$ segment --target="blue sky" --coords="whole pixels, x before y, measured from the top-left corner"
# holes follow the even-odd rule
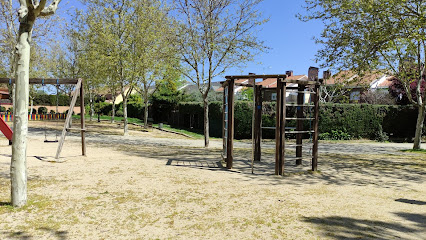
[[[264,17],[269,17],[270,21],[263,25],[261,33],[258,37],[265,42],[265,45],[271,48],[265,53],[258,55],[254,62],[248,63],[246,68],[240,69],[230,69],[224,75],[235,75],[246,74],[250,72],[258,74],[281,74],[288,70],[293,70],[295,75],[303,74],[307,74],[309,66],[319,66],[314,60],[315,55],[319,47],[313,40],[313,36],[319,36],[323,27],[322,23],[317,21],[303,22],[296,17],[296,14],[305,12],[304,8],[305,0],[265,0],[258,6],[263,13]],[[74,8],[72,6],[81,7],[79,1],[76,0],[68,2],[64,2],[64,8],[61,9],[61,16],[67,9]],[[219,81],[223,80],[222,77],[214,80]],[[322,75],[322,69],[320,69],[320,78]]]
[[[253,72],[257,74],[272,74],[285,73],[286,70],[293,70],[295,75],[303,74],[307,74],[309,66],[319,66],[314,62],[315,55],[319,47],[313,40],[313,36],[319,36],[323,26],[321,22],[301,22],[295,15],[298,13],[304,13],[305,11],[303,7],[305,4],[304,0],[266,0],[259,6],[265,17],[270,17],[270,21],[263,25],[263,29],[259,38],[263,40],[267,46],[271,48],[267,53],[259,55],[255,63],[249,63],[246,69],[243,73]],[[226,75],[235,75],[241,72],[230,73]],[[320,68],[320,78],[322,75]]]

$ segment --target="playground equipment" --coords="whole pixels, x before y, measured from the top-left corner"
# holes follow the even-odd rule
[[[59,80],[57,80],[56,85],[56,104],[55,119],[56,125],[57,127],[59,120],[58,122],[58,117],[59,99]],[[47,143],[53,143],[58,142],[58,134],[56,130],[55,133],[55,140],[48,140],[47,125],[46,123],[44,131],[45,135],[45,139],[44,142]],[[44,89],[46,85],[46,84],[42,83],[43,87]]]
[[[84,104],[84,94],[83,79],[51,79],[33,78],[29,79],[29,84],[43,84],[41,85],[49,84],[53,84],[57,86],[64,84],[75,85],[75,88],[73,92],[72,99],[68,113],[66,118],[64,127],[60,138],[59,143],[55,157],[56,160],[59,160],[60,155],[65,140],[66,134],[69,131],[75,130],[80,131],[81,135],[82,149],[82,155],[86,156],[85,131]],[[81,124],[81,128],[69,128],[71,122],[72,114],[75,104],[79,95],[80,95],[80,102]],[[15,80],[6,78],[0,78],[0,83],[4,83],[12,85]]]
[[[9,145],[12,145],[12,141],[13,131],[11,129],[1,117],[0,120],[0,130],[9,141]]]
[[[262,95],[263,87],[260,85],[256,85],[256,79],[268,79],[273,78],[277,79],[276,96],[276,116],[275,137],[276,144],[275,163],[275,175],[284,175],[284,163],[286,159],[285,152],[285,138],[286,134],[291,134],[296,135],[296,144],[290,145],[296,148],[296,156],[290,159],[296,160],[296,165],[301,165],[304,158],[302,155],[303,139],[303,134],[313,134],[312,141],[312,154],[311,159],[312,171],[317,171],[318,159],[318,129],[319,107],[319,89],[318,68],[312,67],[309,70],[308,80],[288,80],[286,74],[270,75],[254,75],[226,76],[226,81],[222,82],[222,87],[224,88],[223,103],[223,159],[226,163],[227,168],[231,169],[233,165],[234,117],[234,92],[235,86],[253,87],[254,100],[253,109],[252,139],[253,147],[251,163],[253,174],[254,161],[260,161],[261,157],[262,121]],[[297,103],[291,104],[286,102],[286,96],[290,91],[297,94]],[[287,107],[296,107],[296,117],[286,117]],[[304,117],[303,112],[304,108],[313,108],[313,117]],[[296,126],[294,130],[286,127],[286,120],[296,120]],[[313,121],[313,125],[310,123],[310,129],[303,129],[303,121]],[[306,94],[310,95],[311,104],[307,104],[304,100]],[[249,80],[248,83],[236,83],[235,80]],[[287,87],[291,83],[295,83],[298,87]]]

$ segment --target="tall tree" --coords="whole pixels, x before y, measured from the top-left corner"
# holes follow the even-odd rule
[[[20,0],[20,7],[18,13],[20,25],[19,24],[18,42],[15,48],[16,70],[16,79],[15,105],[14,128],[11,164],[11,195],[12,205],[16,207],[20,207],[26,204],[27,200],[27,182],[26,153],[28,128],[29,82],[30,54],[30,46],[33,26],[37,18],[49,16],[55,13],[60,0],[54,0],[50,5],[46,7],[46,0],[34,1],[24,0]]]
[[[408,100],[418,108],[418,114],[413,149],[420,149],[422,132],[426,111],[426,98],[425,90],[421,88],[425,76],[426,50],[426,2],[421,0],[383,0],[379,1],[365,0],[305,0],[307,12],[306,16],[298,16],[303,20],[322,20],[325,26],[320,38],[316,41],[324,47],[318,51],[317,59],[323,62],[322,67],[327,67],[343,69],[351,69],[361,72],[379,69],[395,76],[400,80],[406,93],[410,93],[410,85],[415,84],[415,94],[407,94]]]
[[[178,17],[180,23],[177,36],[176,45],[178,46],[181,59],[186,70],[182,72],[186,77],[196,84],[203,99],[204,113],[204,131],[205,147],[209,147],[209,108],[208,95],[211,87],[211,83],[214,78],[222,75],[227,70],[233,67],[240,67],[252,60],[259,51],[265,50],[263,42],[258,39],[258,27],[267,21],[267,19],[262,19],[260,13],[256,7],[264,0],[175,0],[176,8],[179,14]]]
[[[131,36],[134,43],[133,48],[134,57],[132,65],[136,77],[137,89],[140,93],[145,106],[144,117],[144,126],[147,128],[149,100],[157,83],[162,80],[167,72],[168,66],[174,63],[175,51],[169,37],[166,36],[170,34],[171,22],[167,14],[169,10],[162,5],[159,0],[142,0],[135,3],[135,17],[132,24],[135,29],[135,33]]]

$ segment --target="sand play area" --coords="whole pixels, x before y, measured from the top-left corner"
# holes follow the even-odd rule
[[[213,140],[209,149],[203,148],[203,140],[186,138],[181,136],[156,130],[145,132],[135,126],[131,126],[130,136],[123,137],[121,127],[116,124],[102,123],[89,123],[87,127],[87,157],[82,157],[79,135],[75,133],[68,135],[61,156],[62,163],[52,163],[58,143],[44,143],[44,123],[31,122],[28,143],[28,205],[20,209],[10,207],[10,183],[9,174],[11,150],[5,138],[0,137],[0,239],[348,239],[426,239],[426,154],[403,152],[399,150],[411,148],[410,144],[377,143],[371,142],[320,143],[319,173],[308,172],[310,162],[304,162],[304,167],[295,167],[293,162],[287,162],[285,168],[287,175],[283,177],[274,176],[274,154],[273,143],[266,143],[263,149],[262,161],[256,164],[252,175],[249,159],[251,155],[249,142],[236,142],[235,169],[226,171],[221,160],[222,140]],[[50,123],[47,138],[55,138],[54,128],[59,129],[63,127]]]

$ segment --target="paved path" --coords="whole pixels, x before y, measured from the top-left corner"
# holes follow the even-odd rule
[[[319,152],[322,153],[372,154],[407,154],[399,151],[400,150],[412,148],[412,143],[393,143],[365,142],[340,142],[336,143],[319,143]],[[184,139],[178,138],[178,139],[132,136],[107,135],[95,133],[87,133],[86,138],[88,143],[99,143],[122,144],[136,145],[155,146],[159,147],[163,146],[204,147],[204,140]],[[43,129],[37,128],[30,128],[29,135],[33,137],[39,136],[44,136]],[[235,148],[251,148],[252,144],[248,141],[240,142],[242,141],[235,141]],[[210,140],[210,148],[222,148],[222,140]],[[270,149],[275,148],[275,144],[272,140],[271,142],[264,142],[261,147]],[[79,140],[79,134],[73,133],[67,133],[67,139],[71,139],[77,141]],[[426,142],[421,147],[426,150]],[[304,149],[309,151],[309,147]]]

